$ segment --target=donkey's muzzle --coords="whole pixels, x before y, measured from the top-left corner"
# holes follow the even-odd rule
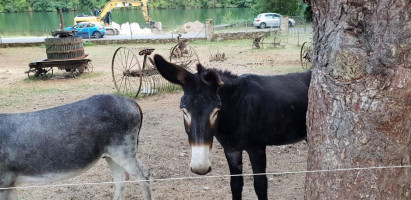
[[[191,171],[196,174],[201,175],[207,174],[207,173],[211,171],[211,160],[210,149],[210,145],[192,145],[192,151],[190,167]]]
[[[204,175],[210,172],[211,172],[212,169],[211,166],[207,169],[209,170],[202,170],[207,168],[203,168],[199,170],[200,169],[193,170],[193,168],[190,168],[192,172],[198,175]]]

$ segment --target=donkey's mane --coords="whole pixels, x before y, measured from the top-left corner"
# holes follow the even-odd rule
[[[215,71],[220,77],[223,82],[224,82],[224,86],[222,87],[228,87],[233,86],[237,84],[239,79],[238,80],[239,76],[237,75],[232,73],[231,71],[218,69],[214,68],[208,68],[207,70]]]

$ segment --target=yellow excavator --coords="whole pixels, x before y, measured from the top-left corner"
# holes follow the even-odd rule
[[[148,4],[148,0],[140,0],[138,1],[110,1],[106,4],[102,10],[97,9],[93,9],[92,13],[93,15],[94,16],[83,15],[85,14],[77,15],[74,19],[74,24],[76,24],[80,22],[99,22],[103,24],[106,28],[106,34],[109,35],[114,35],[119,34],[119,30],[116,29],[111,26],[112,21],[111,18],[111,13],[112,9],[116,8],[127,7],[141,7],[145,20],[145,21],[149,27],[153,27],[156,28],[155,25],[156,23],[150,18]]]

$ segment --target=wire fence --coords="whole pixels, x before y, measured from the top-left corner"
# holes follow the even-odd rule
[[[384,166],[362,167],[346,168],[332,169],[312,170],[294,171],[272,172],[269,173],[247,174],[223,175],[205,176],[179,177],[163,178],[159,178],[147,180],[122,181],[117,181],[95,182],[89,182],[66,184],[61,184],[39,185],[35,185],[21,186],[0,188],[0,190],[21,189],[30,189],[41,188],[60,187],[77,186],[96,185],[100,185],[122,183],[135,183],[153,181],[178,181],[183,180],[204,179],[223,178],[243,176],[261,176],[272,175],[277,176],[281,175],[296,174],[319,173],[326,173],[341,172],[352,171],[375,170],[379,170],[398,169],[411,168],[411,165],[398,165],[394,166]]]
[[[218,24],[214,26],[215,31],[219,33],[229,32],[242,31],[259,31],[259,30],[263,31],[263,29],[261,29],[253,25],[253,21],[247,20],[235,20],[237,21],[227,22],[229,23]],[[313,30],[312,27],[312,23],[306,21],[304,17],[296,16],[291,16],[288,18],[291,18],[295,22],[293,26],[288,28],[289,29],[285,32],[285,34],[294,35],[303,35],[312,34]],[[277,31],[280,30],[280,27],[269,27],[264,29],[265,30]]]

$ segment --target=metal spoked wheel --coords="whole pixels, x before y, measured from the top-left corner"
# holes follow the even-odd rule
[[[200,61],[198,55],[195,50],[191,45],[184,43],[179,43],[171,49],[170,54],[170,62],[178,65],[182,66],[191,72],[194,72],[196,68],[196,65],[201,62]]]
[[[47,67],[45,68],[31,68],[29,71],[25,72],[29,75],[28,76],[29,79],[40,78],[44,79],[47,75],[48,72],[51,72],[50,78],[51,77],[53,76],[53,68],[51,67]]]
[[[92,62],[87,62],[87,64],[85,66],[85,70],[88,72],[92,72],[94,68],[94,64],[93,66]]]
[[[310,42],[304,42],[301,48],[300,55],[300,61],[303,69],[310,69],[312,66],[312,51],[313,53],[312,47],[312,43]]]
[[[142,77],[143,79],[142,70],[138,58],[134,52],[130,49],[126,47],[119,47],[115,52],[112,59],[112,76],[115,87],[118,93],[122,95],[133,97],[137,97],[138,93],[141,89]]]

